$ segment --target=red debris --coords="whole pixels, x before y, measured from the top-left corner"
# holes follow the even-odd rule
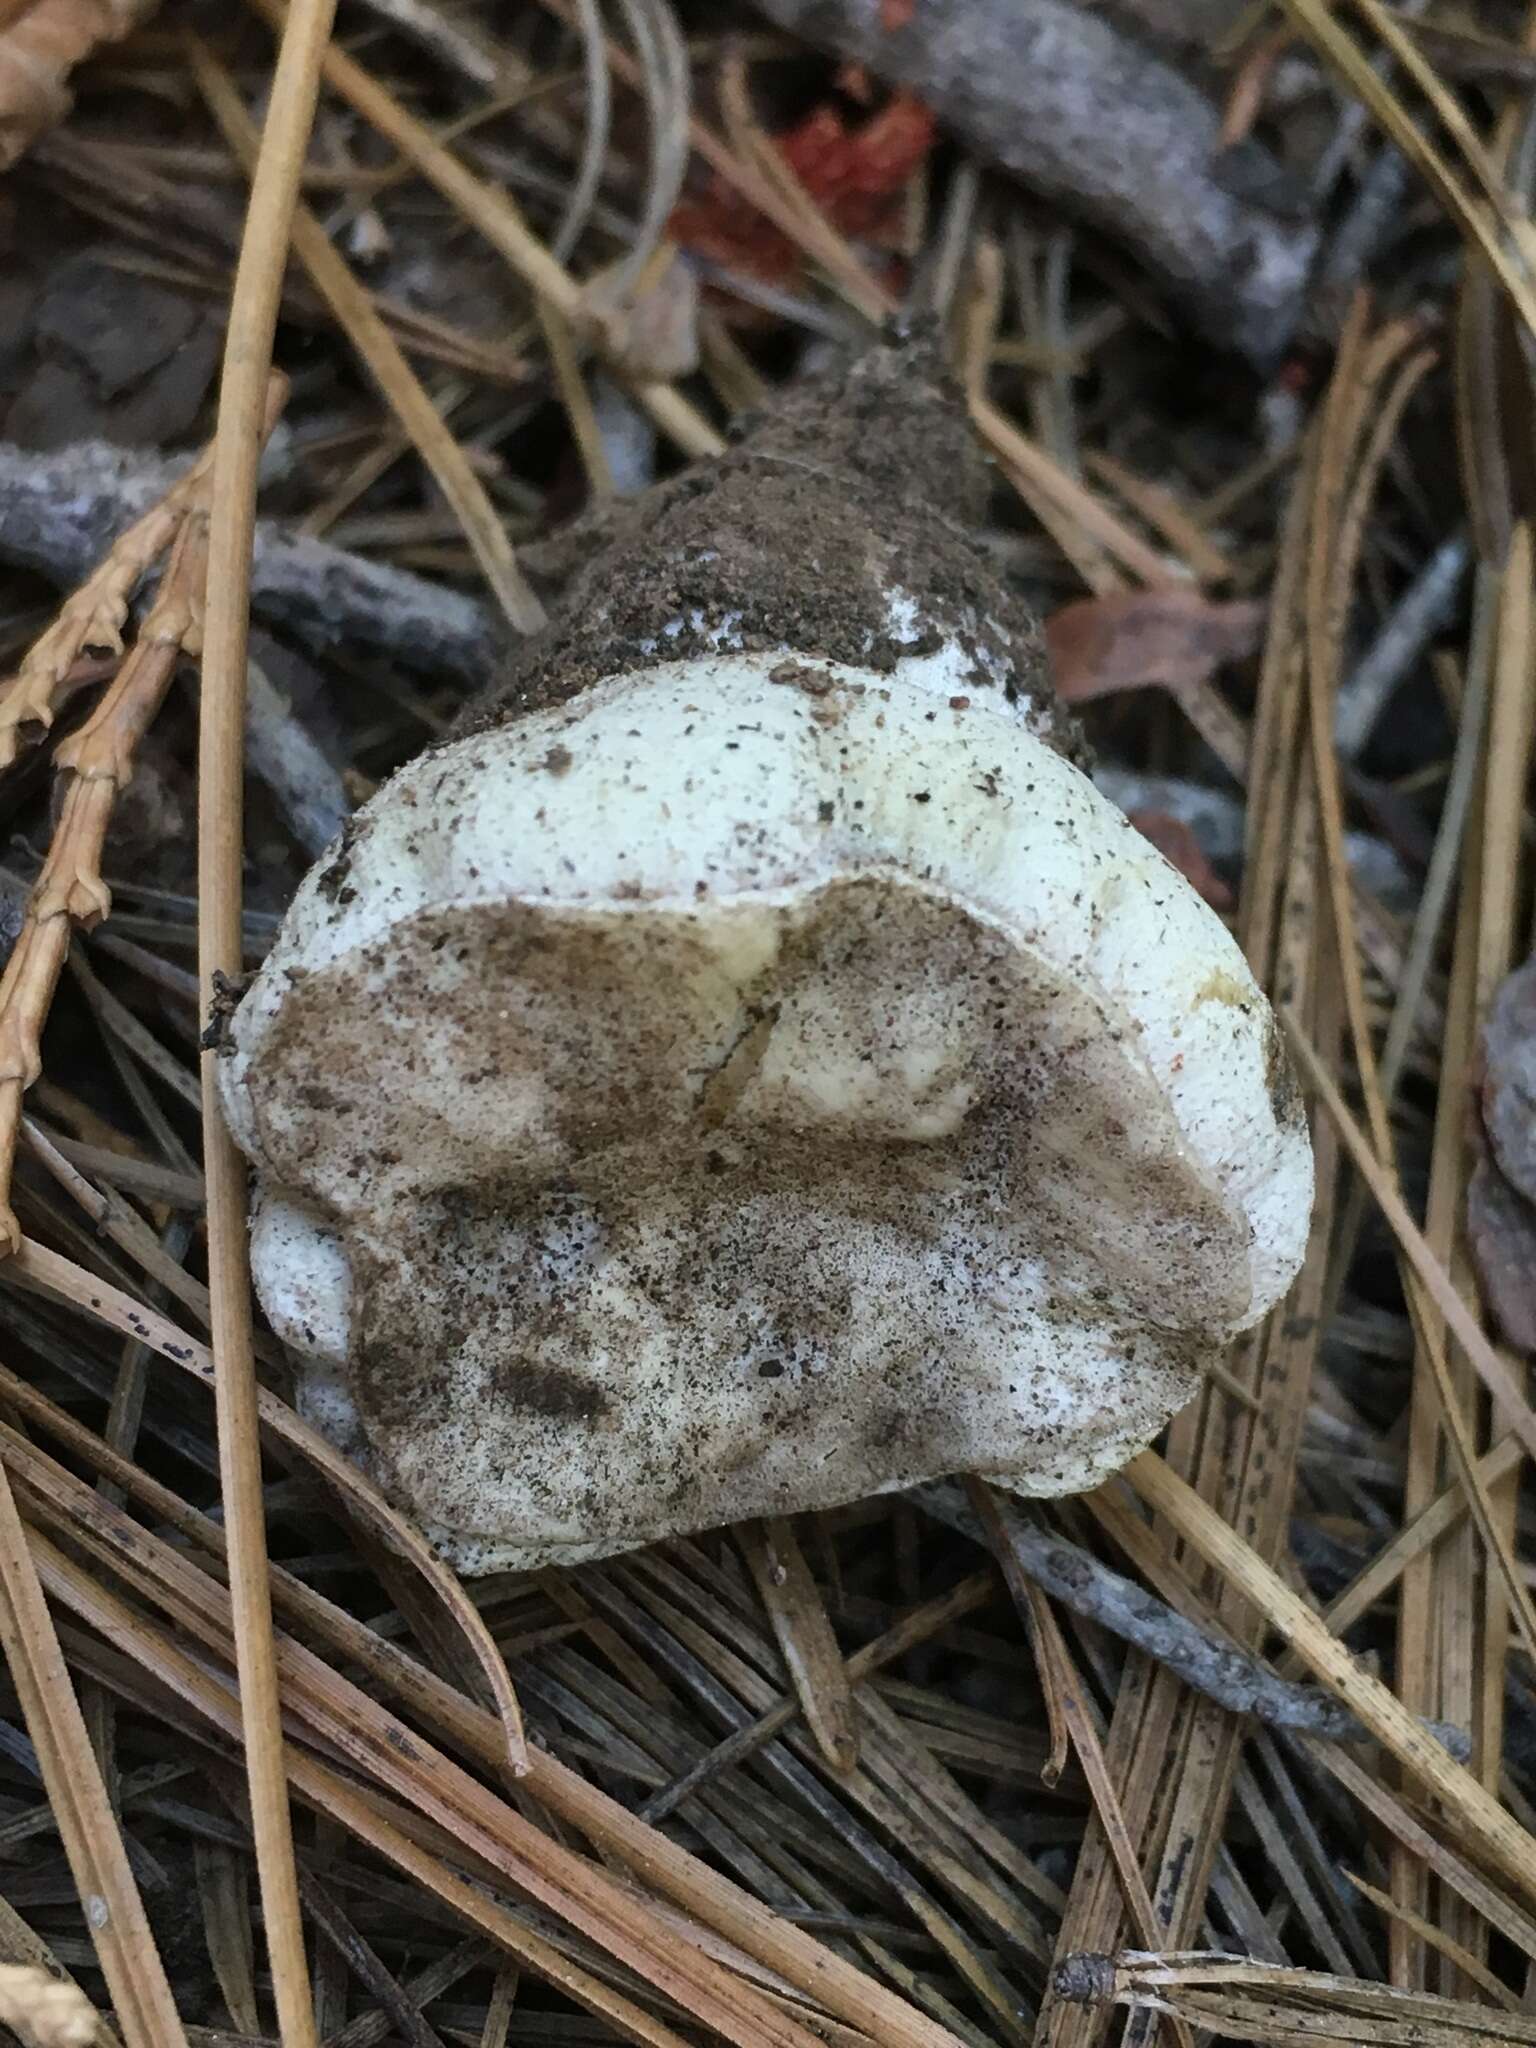
[[[932,114],[911,95],[897,93],[874,115],[853,123],[839,106],[824,102],[774,141],[806,192],[840,233],[880,248],[896,249],[901,221],[901,193],[932,147],[936,128]],[[770,283],[785,283],[797,274],[801,259],[797,247],[718,173],[674,210],[669,230],[675,242],[730,269]]]

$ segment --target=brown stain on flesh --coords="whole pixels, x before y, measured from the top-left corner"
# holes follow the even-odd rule
[[[1300,1087],[1278,1022],[1272,1015],[1267,1022],[1265,1034],[1265,1086],[1277,1128],[1285,1129],[1299,1122],[1305,1116]]]

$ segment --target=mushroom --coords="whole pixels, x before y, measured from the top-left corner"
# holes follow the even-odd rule
[[[1050,698],[1035,623],[993,576],[968,524],[977,481],[960,412],[904,350],[885,345],[815,392],[798,394],[715,464],[658,487],[574,579],[559,623],[527,645],[458,735],[402,769],[310,873],[233,1024],[222,1099],[260,1180],[252,1263],[267,1317],[294,1353],[306,1412],[369,1469],[463,1571],[574,1562],[741,1517],[831,1506],[942,1474],[977,1471],[1025,1495],[1086,1489],[1143,1446],[1195,1390],[1202,1367],[1279,1299],[1300,1262],[1311,1200],[1311,1149],[1272,1012],[1220,920],[1083,773],[1075,731]]]

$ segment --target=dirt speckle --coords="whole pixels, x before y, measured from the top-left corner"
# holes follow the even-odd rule
[[[834,686],[830,672],[796,660],[785,660],[770,671],[769,680],[773,684],[798,688],[808,696],[825,697]]]
[[[316,888],[325,899],[340,908],[354,900],[356,892],[349,884],[353,851],[357,843],[360,829],[357,820],[348,819],[343,825],[334,854],[316,876]]]
[[[213,977],[213,994],[209,1007],[208,1023],[199,1040],[200,1048],[223,1057],[230,1057],[235,1049],[232,1031],[233,1018],[250,985],[251,976],[234,979],[215,969]]]

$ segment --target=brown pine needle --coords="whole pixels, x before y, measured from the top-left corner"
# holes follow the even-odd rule
[[[295,0],[281,39],[230,302],[215,440],[198,770],[198,949],[202,1007],[209,1016],[219,985],[242,976],[243,767],[250,585],[262,409],[293,218],[335,0]],[[222,1120],[214,1050],[203,1052],[203,1129],[209,1277],[221,1487],[226,1515],[242,1727],[264,1926],[283,2048],[318,2048],[294,1855],[271,1615],[251,1309],[244,1165]]]
[[[528,1789],[544,1806],[583,1832],[607,1861],[627,1865],[647,1886],[663,1892],[690,1916],[823,2008],[854,2024],[877,2024],[892,2048],[954,2048],[953,2038],[888,1990],[640,1818],[544,1749],[532,1751]],[[402,1701],[415,1720],[482,1768],[498,1769],[505,1757],[498,1720],[396,1646],[298,1580],[274,1567],[274,1587],[286,1620],[305,1638],[321,1646],[332,1669],[358,1667],[372,1686]],[[0,1391],[34,1421],[137,1501],[151,1515],[217,1559],[228,1554],[224,1532],[1,1366]],[[898,1655],[951,1617],[991,1595],[992,1578],[987,1572],[912,1614],[849,1662],[861,1672]],[[36,1447],[0,1424],[0,1444],[20,1479],[40,1498],[55,1499],[76,1482],[51,1475],[45,1484]],[[207,1362],[179,1344],[173,1358],[197,1377],[207,1378]],[[276,1430],[285,1412],[276,1402],[263,1418]],[[55,1286],[72,1270],[62,1259],[51,1270]],[[28,1246],[14,1272],[36,1248]]]
[[[1341,24],[1327,0],[1280,0],[1297,26],[1389,137],[1419,169],[1450,216],[1482,252],[1526,327],[1536,334],[1536,290],[1527,271],[1525,237],[1516,237],[1514,252],[1507,246],[1502,229],[1518,222],[1471,126],[1412,41],[1374,0],[1354,0],[1357,9],[1418,84],[1459,148],[1484,196],[1481,201],[1466,190],[1445,155],[1412,118],[1386,77],[1376,71],[1367,53]]]
[[[490,589],[513,628],[527,635],[546,623],[544,608],[523,575],[504,527],[482,483],[378,311],[372,294],[356,279],[315,215],[297,202],[290,229],[294,250],[442,491],[461,526]],[[196,81],[227,140],[249,173],[256,157],[258,134],[227,69],[202,39],[189,34],[188,48]]]
[[[784,1518],[739,1524],[736,1532],[808,1722],[824,1757],[834,1770],[848,1772],[857,1764],[859,1752],[858,1717],[847,1672],[820,1595],[791,1524]]]
[[[1536,1417],[1511,1368],[1490,1343],[1477,1319],[1408,1212],[1390,1175],[1381,1167],[1366,1136],[1356,1122],[1297,1019],[1288,1009],[1283,1014],[1293,1049],[1310,1085],[1327,1111],[1356,1169],[1368,1184],[1411,1267],[1503,1415],[1532,1456],[1536,1458]]]
[[[1058,1684],[1059,1662],[1050,1655],[1046,1632],[1051,1616],[1046,1596],[1036,1580],[1023,1569],[990,1485],[976,1474],[966,1476],[965,1491],[993,1555],[997,1559],[1034,1654],[1036,1670],[1045,1703],[1050,1747],[1041,1777],[1048,1786],[1055,1787],[1067,1765],[1072,1744],[1072,1730]],[[1142,1929],[1143,1939],[1159,1939],[1153,1922]]]
[[[276,1396],[258,1386],[256,1397],[258,1421],[314,1468],[340,1496],[372,1536],[412,1567],[461,1631],[495,1701],[503,1733],[496,1762],[509,1769],[514,1733],[525,1756],[520,1712],[502,1658],[481,1615],[454,1574],[439,1559],[412,1524],[396,1512],[358,1468]],[[142,1343],[207,1385],[216,1378],[212,1351],[167,1318],[33,1240],[25,1240],[10,1270],[86,1311],[105,1324]]]
[[[285,1764],[295,1789],[316,1811],[338,1820],[356,1840],[368,1845],[528,1967],[646,2048],[683,2048],[681,2037],[589,1972],[570,1962],[564,1953],[426,1848],[405,1828],[386,1817],[386,1805],[294,1745],[288,1748]],[[34,1533],[29,1540],[42,1575],[54,1597],[66,1602],[117,1648],[140,1664],[228,1738],[239,1740],[241,1721],[236,1695],[121,1599],[53,1546],[46,1537]]]
[[[1380,2048],[1476,2048],[1476,2043],[1536,2043],[1536,2018],[1519,2010],[1512,2012],[1355,1978],[1268,1964],[1236,1954],[1124,1952],[1116,1956],[1075,1955],[1061,1967],[1067,1995],[1095,2004],[1110,2002],[1146,2011],[1181,2015],[1215,2035],[1271,2044],[1294,2041],[1375,2043]]]
[[[968,1494],[1034,1644],[1042,1684],[1052,1707],[1053,1731],[1058,1717],[1062,1728],[1052,1739],[1059,1746],[1064,1735],[1078,1755],[1119,1881],[1126,1913],[1144,1941],[1156,1945],[1164,1938],[1106,1758],[1096,1715],[1049,1603],[1019,1563],[988,1483],[975,1477],[968,1482]],[[1173,2031],[1182,2048],[1192,2048],[1188,2027],[1176,2020]]]
[[[1536,1899],[1536,1843],[1466,1769],[1456,1763],[1386,1686],[1367,1672],[1302,1599],[1227,1525],[1218,1512],[1152,1452],[1143,1452],[1126,1469],[1126,1475],[1141,1497],[1232,1586],[1254,1605],[1414,1778],[1432,1791],[1486,1861],[1501,1871],[1527,1899]]]
[[[401,153],[469,221],[536,297],[546,301],[577,335],[602,343],[601,327],[580,286],[531,231],[507,193],[471,173],[398,99],[353,59],[333,46],[324,57],[324,80]],[[614,369],[665,435],[688,456],[719,454],[725,440],[691,402],[665,381],[626,377],[621,363]],[[284,0],[248,0],[253,9],[275,29],[285,20]]]
[[[792,2022],[775,2018],[755,1991],[653,1913],[645,1899],[616,1883],[600,1865],[541,1833],[499,1795],[487,1789],[311,1652],[286,1637],[278,1645],[283,1701],[303,1740],[317,1745],[444,1834],[472,1872],[479,1868],[554,1913],[740,2048],[814,2048],[814,2037]],[[216,1655],[227,1658],[232,1630],[230,1597],[224,1589],[169,1547],[145,1536],[121,1511],[55,1468],[47,1487],[27,1488],[38,1515],[70,1534],[112,1572],[126,1571],[144,1595]],[[284,1759],[290,1775],[300,1783],[305,1754],[297,1740]],[[10,1441],[7,1454],[32,1465],[19,1441]],[[196,1695],[183,1695],[205,1712],[208,1690]]]
[[[1385,1915],[1404,1924],[1418,1937],[1448,1956],[1464,1974],[1506,2011],[1520,2011],[1519,2002],[1504,1984],[1462,1944],[1455,1941],[1441,1929],[1370,1884],[1347,1868],[1342,1875]]]
[[[44,1781],[127,2048],[185,2048],[185,2036],[144,1910],[16,1508],[8,1479],[0,1472],[0,1642],[42,1768]]]

